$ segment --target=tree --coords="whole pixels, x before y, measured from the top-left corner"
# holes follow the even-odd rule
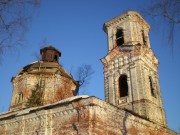
[[[27,30],[29,21],[31,20],[32,12],[33,14],[33,9],[38,7],[40,5],[40,1],[38,0],[0,0],[0,58],[2,58],[2,54],[6,51],[10,49],[15,48],[18,46],[22,45],[24,40],[24,35]]]
[[[85,86],[89,83],[90,78],[94,72],[91,66],[92,65],[85,65],[87,64],[80,66],[78,69],[76,73],[77,75],[76,79],[78,83],[78,91],[80,90],[79,89]],[[79,92],[77,92],[78,95]]]
[[[178,29],[180,26],[180,0],[159,0],[157,1],[153,1],[149,7],[145,9],[145,12],[143,11],[145,14],[153,18],[159,20],[157,21],[162,23],[161,27],[162,26],[164,26],[165,30],[168,30],[165,32],[165,36],[167,36],[167,37],[165,41],[168,41],[170,45],[174,46],[174,39],[176,35],[179,35],[179,31]]]
[[[43,47],[48,47],[49,43],[48,45],[48,41],[46,37],[42,39],[39,44],[40,49],[45,48]],[[38,52],[39,53],[35,52],[34,51],[33,55],[35,59],[35,60],[40,61],[41,59],[41,54]]]
[[[27,107],[34,107],[38,106],[43,105],[43,90],[42,90],[40,85],[38,84],[37,83],[34,89],[33,88],[31,95],[28,100],[26,106]]]

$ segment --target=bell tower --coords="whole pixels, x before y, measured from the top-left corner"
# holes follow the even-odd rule
[[[106,22],[103,27],[104,31],[107,33],[108,43],[108,51],[107,55],[103,58],[101,60],[104,66],[105,95],[105,100],[110,103],[140,116],[151,121],[158,123],[164,126],[167,126],[165,112],[163,107],[158,73],[158,60],[151,49],[148,33],[150,29],[149,24],[144,20],[140,14],[134,11],[129,11],[125,13]]]

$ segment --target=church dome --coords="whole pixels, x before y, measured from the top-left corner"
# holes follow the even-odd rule
[[[66,77],[73,80],[72,76],[69,75],[63,68],[59,63],[55,62],[51,62],[39,61],[41,62],[35,61],[37,62],[33,62],[33,63],[26,66],[22,68],[18,74],[17,73],[17,77],[18,75],[29,74],[58,74],[62,76]]]
[[[10,110],[17,110],[30,107],[49,104],[53,103],[66,98],[71,97],[76,95],[78,90],[78,82],[76,82],[70,74],[67,73],[59,63],[58,60],[61,55],[61,54],[58,50],[51,46],[50,47],[46,47],[40,50],[41,56],[41,61],[37,61],[22,68],[18,74],[14,77],[12,79],[13,87],[13,91],[11,103]]]

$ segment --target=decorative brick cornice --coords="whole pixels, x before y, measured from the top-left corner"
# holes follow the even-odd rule
[[[150,29],[150,25],[144,20],[138,12],[134,11],[128,11],[110,20],[105,23],[104,24],[103,29],[106,33],[107,32],[107,28],[111,26],[115,25],[129,19],[131,19],[135,17],[140,21],[144,23],[142,24],[145,24],[148,29]]]
[[[72,124],[75,124],[81,133],[81,134],[85,134],[85,131],[92,129],[89,131],[94,132],[98,129],[103,131],[101,132],[109,132],[109,135],[112,131],[117,134],[126,131],[130,132],[132,127],[134,127],[141,133],[146,130],[147,134],[152,131],[155,132],[157,131],[166,132],[169,134],[175,135],[174,132],[164,127],[144,119],[133,114],[129,112],[119,108],[111,104],[99,99],[95,97],[89,97],[78,97],[70,98],[60,102],[40,107],[33,108],[26,110],[22,113],[21,111],[11,112],[5,114],[1,114],[0,117],[1,121],[0,122],[0,134],[4,135],[5,134],[10,134],[14,132],[21,134],[22,132],[26,134],[30,133],[32,134],[36,132],[46,134],[49,130],[53,130],[53,132],[61,133],[68,133],[73,132]]]

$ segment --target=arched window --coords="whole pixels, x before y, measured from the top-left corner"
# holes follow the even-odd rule
[[[124,29],[121,28],[117,29],[116,36],[116,42],[118,46],[120,46],[124,44],[124,35],[123,30]]]
[[[145,35],[144,30],[142,30],[142,36],[143,42],[146,47],[147,44],[147,37]]]
[[[152,77],[150,75],[149,78],[149,82],[150,86],[151,94],[153,97],[156,97],[155,90]]]
[[[127,76],[125,75],[121,75],[119,78],[119,97],[123,97],[128,96],[128,89]]]

